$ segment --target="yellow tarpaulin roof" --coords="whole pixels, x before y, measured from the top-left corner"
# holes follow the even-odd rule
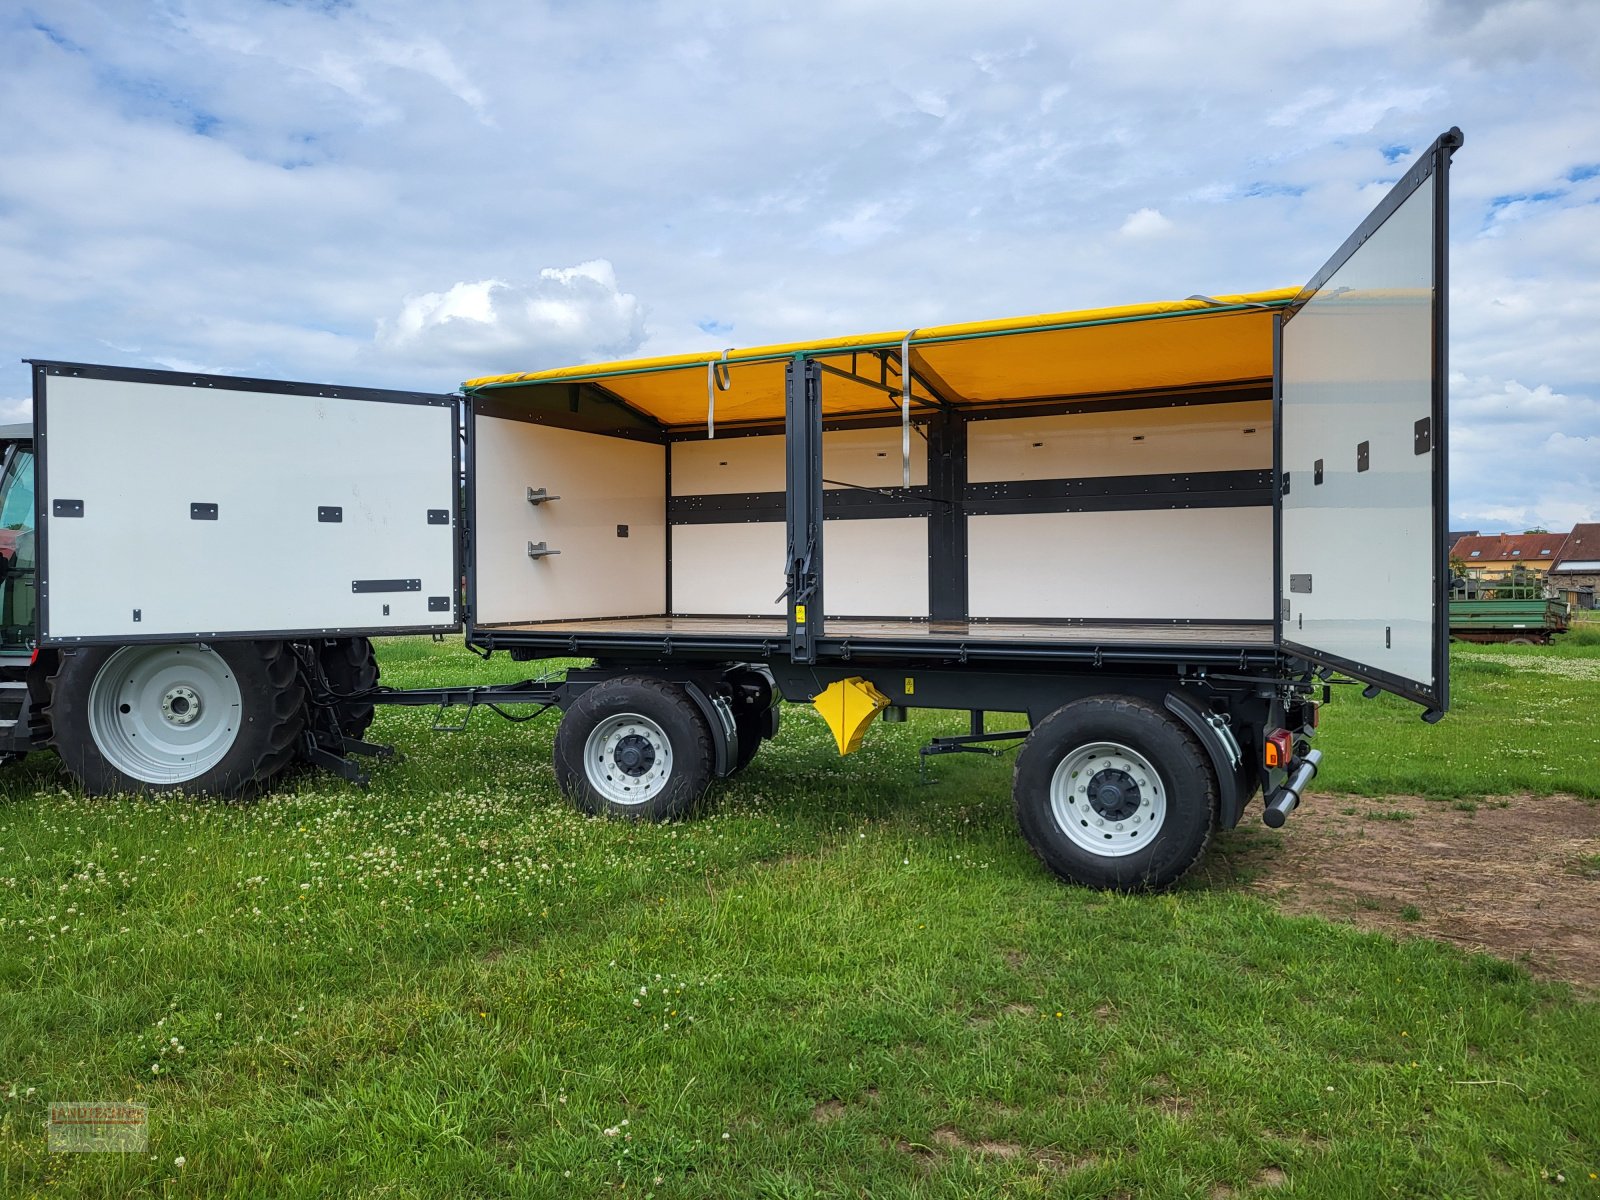
[[[1222,385],[1269,378],[1272,373],[1272,312],[1287,305],[1299,292],[1293,289],[1077,311],[698,354],[621,361],[472,379],[462,385],[467,393],[494,391],[501,401],[534,400],[572,384],[589,383],[669,429],[706,424],[713,374],[717,425],[782,419],[786,362],[803,353],[830,368],[822,386],[824,415],[831,416],[887,411],[899,404],[899,355],[909,333],[914,405],[921,409],[940,402],[958,407]]]

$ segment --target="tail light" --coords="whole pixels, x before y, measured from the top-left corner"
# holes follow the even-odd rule
[[[1286,768],[1292,756],[1292,737],[1288,730],[1279,729],[1267,734],[1264,743],[1264,765],[1270,769]]]

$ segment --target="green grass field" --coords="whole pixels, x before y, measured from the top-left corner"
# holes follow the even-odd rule
[[[1600,1195],[1600,1008],[1499,961],[1279,913],[1231,883],[1202,880],[1162,897],[1114,897],[1067,888],[1048,878],[1011,826],[1008,758],[940,759],[935,786],[917,784],[916,746],[964,719],[941,713],[871,730],[862,753],[841,762],[814,713],[791,707],[780,738],[693,823],[649,828],[581,819],[555,794],[548,722],[512,726],[480,712],[465,735],[429,732],[430,712],[382,709],[375,735],[402,747],[406,762],[381,765],[368,792],[313,774],[254,806],[87,800],[62,787],[44,755],[0,775],[0,1194],[7,1196],[1185,1196],[1491,1196]],[[1326,786],[1376,795],[1600,790],[1600,645],[1465,649],[1455,657],[1456,713],[1428,728],[1412,706],[1340,692],[1325,716]],[[42,1129],[50,1100],[132,1100],[150,1107],[150,1153],[48,1155]],[[417,639],[382,648],[386,681],[517,679],[520,667]]]

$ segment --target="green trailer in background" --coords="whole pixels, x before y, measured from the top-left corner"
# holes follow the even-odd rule
[[[1449,608],[1450,637],[1454,640],[1482,643],[1548,644],[1556,634],[1566,632],[1570,623],[1569,604],[1548,595],[1542,579],[1536,575],[1519,571],[1505,577],[1460,580],[1452,596]]]

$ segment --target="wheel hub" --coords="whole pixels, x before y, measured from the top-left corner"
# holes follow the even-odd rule
[[[224,760],[237,741],[243,723],[244,697],[227,659],[203,644],[127,645],[110,656],[96,673],[87,693],[88,733],[110,768],[131,781],[167,786],[184,784],[202,777]]]
[[[1081,849],[1101,857],[1116,857],[1136,852],[1156,839],[1166,819],[1168,802],[1165,786],[1150,760],[1140,751],[1114,741],[1087,742],[1070,750],[1057,765],[1050,782],[1050,806],[1059,830]]]
[[[179,685],[168,690],[161,699],[160,708],[163,718],[172,724],[182,726],[191,724],[200,717],[201,709],[200,696],[188,686]]]
[[[1140,789],[1137,782],[1125,771],[1113,768],[1098,771],[1090,780],[1088,786],[1088,798],[1093,809],[1103,818],[1114,821],[1123,821],[1134,815],[1141,803]]]
[[[656,757],[655,749],[647,739],[635,734],[630,734],[621,739],[615,748],[614,757],[617,764],[627,776],[638,777],[645,775],[654,764]]]
[[[668,786],[673,774],[674,755],[670,740],[658,722],[640,713],[624,712],[605,718],[588,735],[584,748],[585,772],[589,785],[611,804],[633,806],[643,804],[657,796]]]

